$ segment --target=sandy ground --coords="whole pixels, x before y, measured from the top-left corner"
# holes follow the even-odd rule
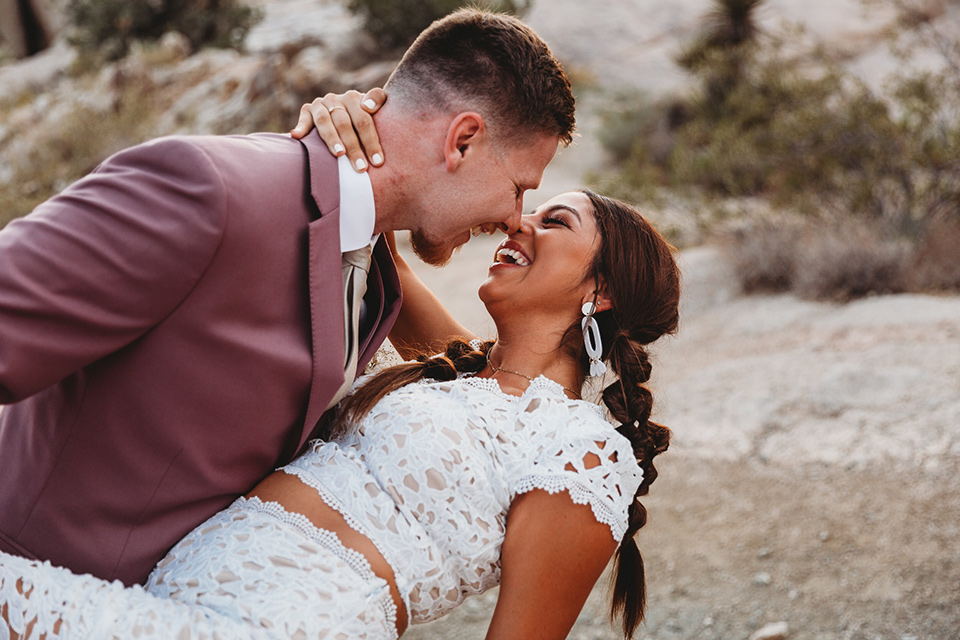
[[[960,297],[886,296],[843,305],[805,302],[789,296],[740,297],[720,252],[707,246],[683,252],[685,291],[681,332],[657,349],[653,382],[660,420],[674,430],[674,444],[658,465],[660,474],[646,502],[651,518],[638,539],[646,560],[649,592],[647,621],[640,638],[746,638],[768,623],[786,622],[794,639],[960,639],[960,371]],[[483,278],[496,241],[473,239],[445,270],[420,267],[420,272],[466,326],[488,336],[495,331],[472,292]],[[471,599],[446,619],[410,630],[409,638],[482,638],[497,598],[496,591]],[[619,637],[607,622],[608,591],[600,581],[570,637],[588,639]]]

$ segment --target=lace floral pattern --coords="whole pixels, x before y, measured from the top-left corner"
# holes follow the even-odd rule
[[[518,495],[536,489],[568,492],[574,503],[589,504],[597,520],[606,525],[618,542],[626,529],[627,509],[642,478],[628,441],[607,424],[598,406],[567,398],[559,385],[541,376],[519,397],[504,394],[494,380],[465,377],[450,382],[424,381],[392,392],[336,442],[319,442],[285,469],[315,489],[323,500],[344,515],[348,524],[372,540],[392,568],[412,623],[425,622],[449,612],[467,597],[500,583],[500,554],[509,506]],[[131,588],[0,553],[0,608],[9,622],[0,624],[0,640],[30,628],[35,638],[170,638],[379,640],[396,637],[395,608],[386,582],[373,574],[365,557],[343,546],[335,534],[316,528],[306,517],[284,510],[279,504],[241,499],[188,534],[156,567],[145,588]]]
[[[285,638],[395,638],[395,609],[386,582],[375,575],[362,555],[342,545],[335,533],[317,528],[304,516],[286,511],[276,503],[240,498],[228,509],[216,515],[182,539],[158,565],[147,580],[146,589],[154,594],[186,603],[209,606],[234,619],[275,630],[276,635]]]
[[[77,575],[48,563],[40,563],[0,552],[0,607],[7,620],[6,624],[0,618],[0,639],[5,640],[13,633],[24,637],[29,626],[31,638],[64,639],[94,638],[104,640],[189,638],[193,640],[233,639],[242,640],[266,640],[276,637],[266,629],[233,619],[205,606],[192,606],[152,595],[139,586],[128,588],[118,581],[108,582],[86,575]]]
[[[0,622],[0,640],[11,630],[22,635],[32,622],[31,637],[115,639],[260,639],[395,640],[395,608],[387,583],[374,574],[363,556],[343,546],[333,532],[317,529],[303,516],[286,512],[278,504],[241,499],[184,537],[154,570],[145,588],[73,574],[63,569],[0,553],[0,610],[6,607],[8,626]]]
[[[495,379],[463,377],[449,382],[425,381],[399,389],[385,397],[362,421],[337,437],[337,442],[315,442],[307,453],[283,469],[316,489],[322,499],[343,514],[351,526],[372,540],[394,571],[412,623],[428,622],[449,612],[467,597],[499,584],[501,548],[509,506],[517,495],[536,489],[569,492],[572,502],[589,505],[598,521],[608,526],[614,539],[619,542],[627,527],[627,509],[642,478],[629,443],[606,422],[598,405],[567,398],[560,386],[545,377],[537,378],[520,398],[503,393]]]

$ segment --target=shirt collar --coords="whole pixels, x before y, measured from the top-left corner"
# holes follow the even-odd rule
[[[340,196],[340,211],[339,224],[341,253],[357,249],[374,243],[376,239],[373,234],[376,219],[375,202],[371,182],[367,172],[356,172],[352,167],[347,157],[343,155],[338,158],[338,165]]]

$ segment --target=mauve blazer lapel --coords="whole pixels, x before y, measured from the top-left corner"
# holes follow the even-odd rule
[[[307,150],[310,191],[319,211],[319,217],[310,223],[308,228],[309,284],[313,370],[309,399],[298,451],[309,437],[333,395],[343,383],[344,339],[342,272],[339,233],[340,198],[337,161],[321,143],[317,135],[311,135],[300,141]]]

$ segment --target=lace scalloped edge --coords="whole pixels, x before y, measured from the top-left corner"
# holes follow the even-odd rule
[[[551,494],[567,491],[575,504],[588,504],[598,522],[608,526],[615,541],[619,544],[627,528],[626,518],[618,514],[611,508],[600,501],[604,499],[575,477],[543,474],[533,474],[522,477],[518,484],[516,491],[517,495],[537,489],[544,490]]]
[[[382,580],[373,571],[368,559],[357,551],[345,546],[335,532],[317,527],[305,516],[299,513],[287,511],[278,501],[264,501],[255,496],[250,498],[239,498],[237,502],[247,509],[266,514],[293,527],[335,555],[351,569],[367,582]],[[381,601],[390,628],[396,630],[397,608],[391,597]]]
[[[347,511],[341,501],[314,476],[306,469],[292,463],[278,470],[296,477],[315,490],[323,502],[339,513],[350,527],[371,541],[386,560],[387,556],[377,541],[373,538],[360,521]]]
[[[504,392],[497,381],[492,378],[483,378],[477,377],[473,374],[461,374],[458,379],[474,387],[491,393],[512,403],[522,399],[528,399],[539,393],[545,393],[546,397],[567,402],[579,407],[584,407],[605,422],[607,422],[603,408],[595,403],[585,400],[568,398],[563,387],[558,383],[543,375],[536,377],[519,397]]]
[[[279,470],[294,476],[315,490],[323,501],[342,516],[347,525],[368,539],[380,553],[394,571],[397,589],[408,612],[410,611],[409,594],[409,589],[397,568],[398,564],[392,560],[391,556],[382,545],[353,515],[348,512],[340,500],[308,470],[296,465],[296,460],[292,463],[279,469]]]

